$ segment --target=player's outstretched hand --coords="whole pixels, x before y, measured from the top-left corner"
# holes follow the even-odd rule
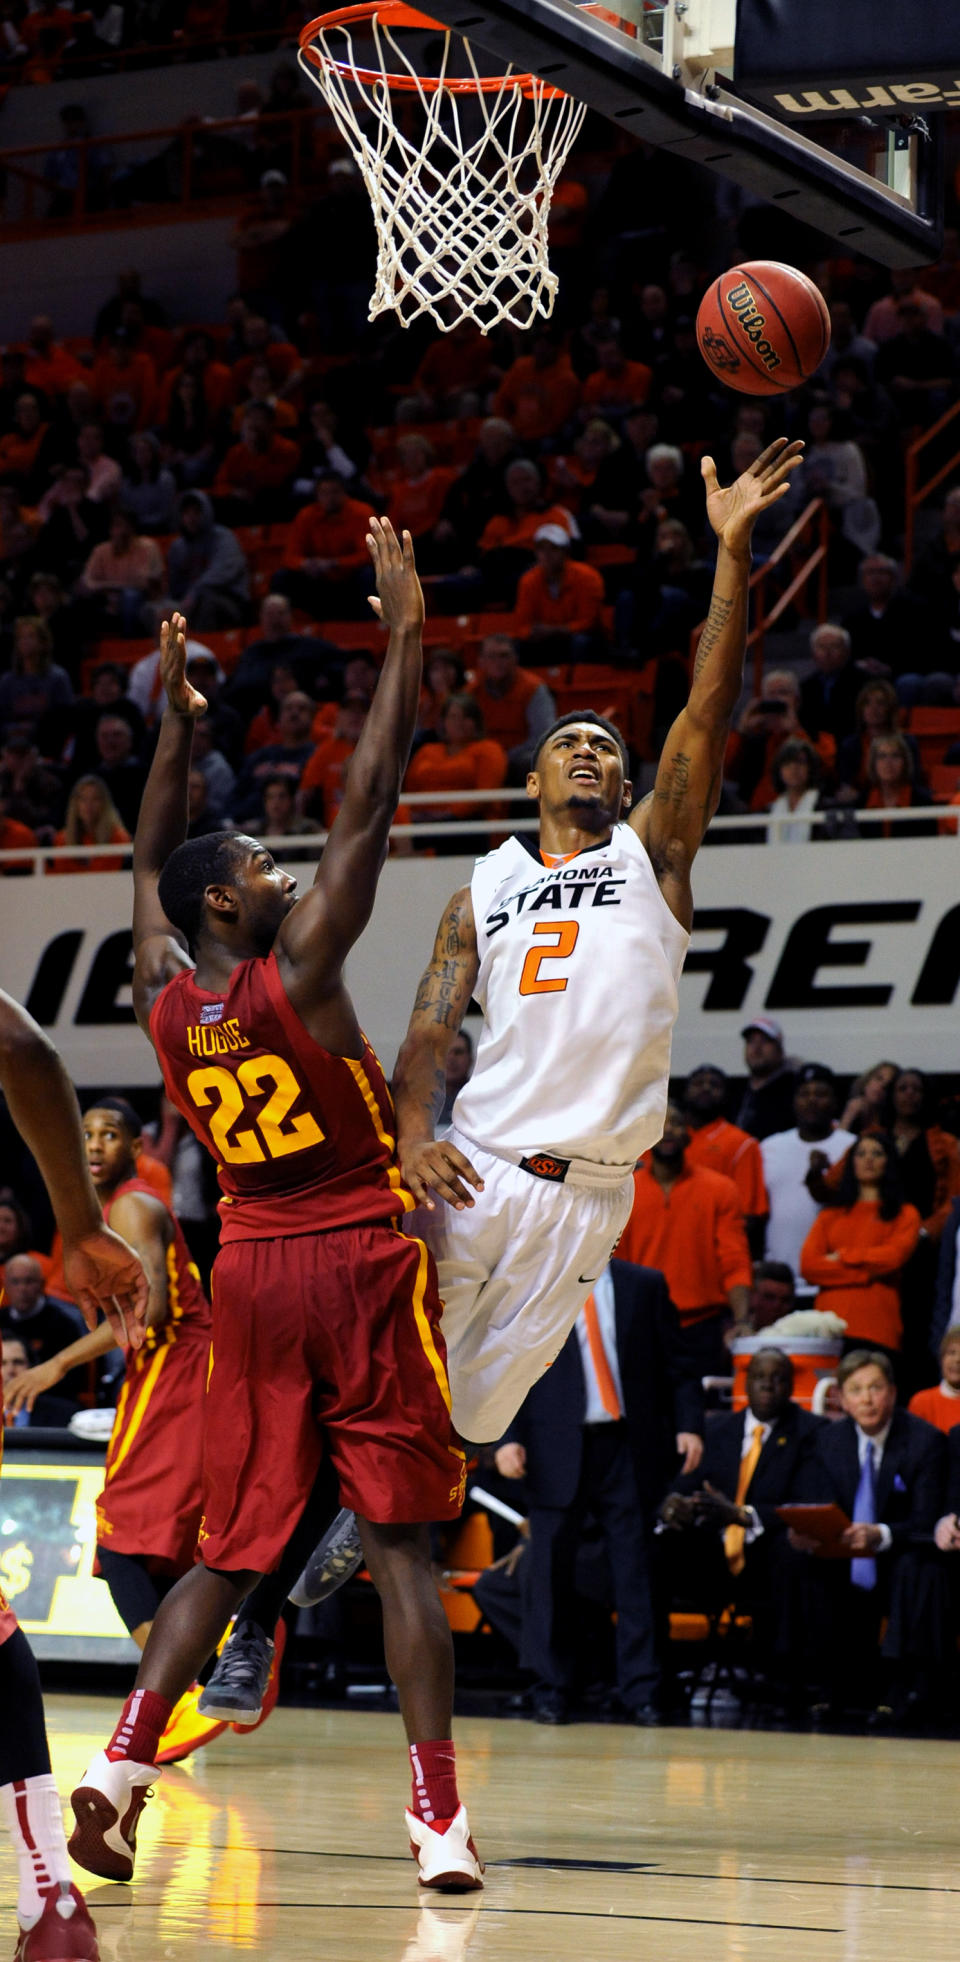
[[[187,622],[182,614],[174,612],[169,621],[162,622],[160,640],[160,668],[161,678],[170,707],[178,714],[197,719],[207,710],[207,699],[186,680],[186,642]]]
[[[388,518],[370,518],[367,543],[375,569],[378,597],[368,599],[372,610],[390,629],[402,632],[420,632],[424,619],[424,600],[416,568],[412,538],[408,530],[404,530],[399,541]]]
[[[106,1225],[64,1246],[64,1275],[70,1295],[80,1309],[91,1331],[98,1325],[98,1309],[103,1311],[119,1345],[139,1349],[143,1343],[148,1301],[148,1281],[140,1260],[128,1244]]]
[[[28,1369],[5,1386],[3,1392],[3,1406],[6,1411],[14,1414],[24,1407],[31,1413],[38,1396],[54,1389],[61,1379],[61,1374],[55,1359]]]
[[[475,1203],[468,1186],[483,1191],[483,1181],[470,1162],[456,1147],[444,1140],[429,1140],[410,1147],[402,1154],[402,1177],[417,1201],[429,1210],[435,1210],[435,1193],[456,1210],[472,1207]]]
[[[714,531],[732,553],[741,555],[748,550],[753,527],[761,512],[785,496],[789,488],[789,476],[803,458],[803,441],[788,442],[785,437],[778,437],[728,488],[719,486],[714,459],[706,454],[701,461],[701,472],[705,488],[707,515]]]

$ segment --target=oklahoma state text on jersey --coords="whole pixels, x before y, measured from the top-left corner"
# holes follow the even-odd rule
[[[301,1234],[390,1220],[414,1208],[413,1196],[403,1188],[395,1154],[395,1122],[391,1097],[380,1066],[368,1043],[360,1060],[332,1055],[315,1043],[286,997],[274,955],[240,963],[222,994],[200,989],[188,970],[175,977],[158,995],[149,1025],[169,1096],[217,1162],[221,1191],[222,1242]]]

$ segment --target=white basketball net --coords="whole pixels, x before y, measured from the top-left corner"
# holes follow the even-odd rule
[[[349,26],[318,26],[311,39],[319,64],[300,51],[300,63],[321,92],[356,161],[372,203],[378,241],[376,281],[368,318],[392,309],[406,326],[425,313],[445,332],[468,318],[485,332],[505,321],[524,329],[552,313],[558,283],[548,261],[548,222],[553,190],[586,114],[585,105],[529,76],[520,84],[511,68],[496,88],[461,94],[446,85],[452,35],[444,31],[442,66],[427,88],[387,25],[375,16],[363,26],[373,35],[377,60],[357,65]],[[387,75],[408,76],[411,86],[397,93],[415,130],[410,134],[398,123]],[[474,79],[481,80],[469,42],[461,41]]]

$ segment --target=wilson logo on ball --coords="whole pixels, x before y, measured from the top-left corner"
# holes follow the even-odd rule
[[[754,295],[745,281],[741,281],[726,293],[726,302],[736,316],[741,330],[753,344],[756,353],[769,371],[781,367],[781,359],[765,334],[766,320],[764,314],[759,311]]]

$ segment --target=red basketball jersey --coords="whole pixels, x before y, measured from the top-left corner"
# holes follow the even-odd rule
[[[173,1237],[167,1249],[166,1260],[168,1296],[168,1318],[163,1327],[145,1331],[145,1346],[151,1347],[160,1342],[173,1340],[178,1329],[209,1331],[211,1326],[211,1309],[201,1286],[199,1271],[192,1258],[179,1222],[170,1208],[166,1207],[173,1229]],[[154,1200],[160,1199],[156,1187],[137,1176],[120,1185],[104,1206],[104,1218],[108,1223],[114,1202],[126,1193],[141,1193]]]
[[[160,993],[151,1013],[150,1027],[168,1095],[217,1162],[221,1191],[221,1242],[301,1234],[390,1220],[414,1208],[413,1196],[403,1187],[395,1153],[395,1121],[392,1102],[380,1065],[366,1041],[360,1060],[330,1054],[313,1040],[285,994],[275,955],[240,962],[223,994],[199,988],[190,970],[177,975]]]

